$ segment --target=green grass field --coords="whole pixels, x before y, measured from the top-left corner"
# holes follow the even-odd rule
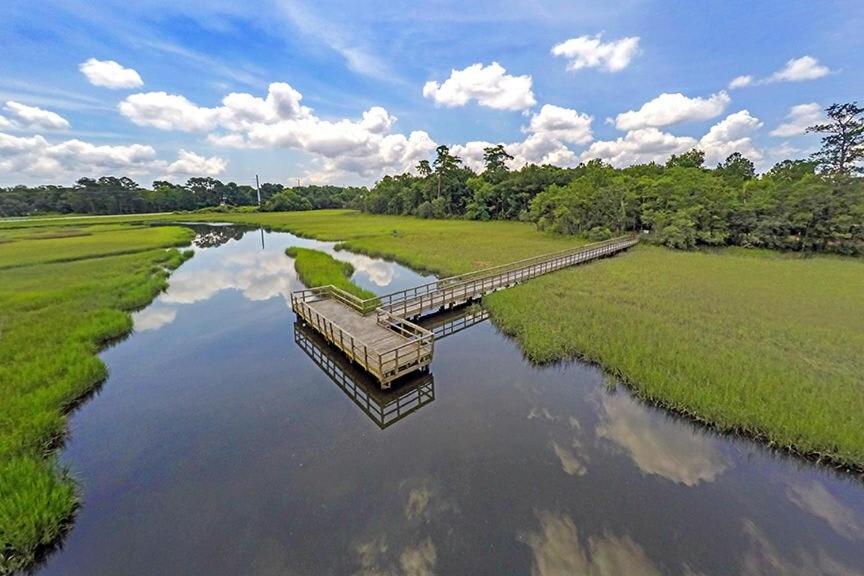
[[[864,461],[864,260],[838,257],[804,257],[738,249],[687,253],[642,245],[616,257],[546,276],[486,298],[496,323],[519,340],[529,358],[541,363],[583,356],[622,377],[638,394],[719,428],[746,432],[770,443],[863,469]],[[102,342],[127,332],[131,323],[125,311],[147,303],[165,284],[166,270],[180,263],[181,255],[163,249],[189,240],[190,232],[176,227],[151,229],[123,225],[130,222],[169,221],[171,217],[159,215],[102,219],[82,218],[24,223],[0,222],[0,304],[0,485],[0,567],[27,563],[36,548],[57,535],[75,507],[74,487],[53,462],[51,447],[65,429],[65,409],[104,378],[104,367],[95,355]],[[311,212],[251,214],[183,214],[175,217],[184,221],[227,221],[264,226],[322,240],[339,241],[353,251],[394,259],[415,268],[448,276],[579,245],[581,239],[543,234],[527,223],[423,220],[407,217],[372,216],[341,210]],[[346,273],[340,266],[312,260],[303,281],[308,285],[329,284]]]
[[[356,285],[349,279],[355,270],[349,262],[338,261],[328,254],[315,250],[295,247],[291,247],[286,250],[286,255],[294,259],[294,266],[300,280],[307,288],[331,285],[339,288],[362,299],[374,298],[375,294]]]
[[[416,269],[446,275],[463,273],[584,244],[584,240],[575,237],[559,236],[537,232],[533,224],[507,221],[482,222],[458,220],[427,220],[410,217],[362,214],[351,210],[321,210],[319,211],[275,213],[197,213],[170,215],[119,216],[106,218],[80,217],[34,221],[32,229],[43,231],[55,227],[79,228],[98,224],[163,221],[203,222],[214,221],[264,226],[274,230],[290,232],[301,236],[328,241],[339,241],[346,249],[376,257],[386,257]],[[0,240],[4,231],[26,227],[26,221],[0,222]]]
[[[498,326],[518,339],[529,359],[540,362],[579,357],[594,361],[626,380],[639,394],[724,429],[742,431],[778,445],[850,465],[864,466],[864,261],[835,257],[793,258],[770,252],[738,250],[712,253],[679,252],[642,245],[616,257],[540,278],[515,288],[489,296],[485,301]]]
[[[128,332],[133,327],[128,311],[144,306],[165,287],[169,269],[176,268],[186,256],[168,247],[190,242],[192,231],[178,227],[129,229],[112,226],[82,234],[51,234],[52,238],[34,238],[30,235],[0,232],[7,241],[0,245],[0,258],[7,268],[0,270],[0,401],[0,574],[29,564],[39,548],[55,540],[73,513],[77,500],[73,482],[54,460],[53,450],[66,431],[66,411],[102,381],[107,372],[96,354],[103,344]],[[45,263],[53,259],[71,260],[64,262]],[[125,255],[109,256],[114,251]]]

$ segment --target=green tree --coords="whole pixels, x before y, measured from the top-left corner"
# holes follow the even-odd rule
[[[864,167],[857,165],[864,157],[864,108],[858,106],[857,102],[840,104],[833,104],[826,109],[830,122],[815,125],[808,128],[806,132],[825,134],[822,138],[822,148],[812,155],[812,159],[826,172],[837,175],[848,175],[864,171]]]
[[[738,152],[735,152],[728,156],[724,162],[718,164],[715,172],[731,184],[740,185],[746,181],[755,177],[755,167],[753,162]]]
[[[484,174],[484,178],[501,179],[499,178],[505,176],[509,169],[506,164],[507,160],[512,160],[515,158],[507,152],[502,144],[484,148],[484,163],[485,169]]]
[[[690,168],[702,168],[704,164],[705,154],[704,152],[695,148],[679,155],[673,154],[666,163],[667,168],[675,167]]]

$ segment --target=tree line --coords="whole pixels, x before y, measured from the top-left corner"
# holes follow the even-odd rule
[[[413,172],[381,178],[373,187],[309,186],[286,187],[269,183],[261,184],[262,211],[292,211],[331,208],[353,208],[376,214],[412,215],[423,218],[462,218],[480,220],[519,220],[535,222],[539,229],[566,234],[580,234],[596,240],[627,232],[646,233],[649,240],[674,248],[733,245],[860,254],[864,253],[864,118],[864,109],[854,103],[832,105],[826,110],[828,121],[808,129],[822,135],[822,148],[808,160],[784,160],[762,175],[757,175],[752,161],[736,152],[713,168],[705,166],[703,151],[696,149],[670,157],[668,161],[615,168],[597,159],[572,168],[530,164],[512,171],[506,163],[513,158],[501,144],[484,149],[484,169],[477,174],[446,146],[438,146],[434,160],[421,160]],[[128,178],[105,177],[97,179],[82,178],[72,187],[49,186],[0,188],[0,216],[20,216],[44,213],[119,214],[203,209],[221,206],[257,206],[257,189],[211,178],[190,178],[184,186],[158,180],[147,190]]]
[[[105,176],[97,179],[81,178],[73,186],[17,186],[0,189],[0,217],[15,217],[45,214],[129,214],[157,212],[190,211],[225,206],[258,206],[258,191],[255,187],[231,182],[225,183],[211,177],[191,178],[184,184],[156,180],[148,190],[128,177]],[[287,188],[280,184],[264,183],[260,187],[262,210],[306,210],[350,206],[367,189],[335,186],[301,186]]]
[[[598,240],[627,232],[645,232],[649,240],[674,248],[690,249],[698,245],[720,246],[729,245],[864,254],[864,180],[860,163],[864,158],[864,109],[853,103],[833,105],[826,110],[828,122],[810,127],[809,131],[822,134],[822,148],[808,160],[784,160],[758,177],[753,162],[736,152],[713,168],[705,167],[705,154],[697,148],[669,158],[664,164],[650,163],[617,169],[597,159],[572,168],[529,165],[512,172],[506,162],[512,158],[501,144],[484,149],[484,169],[477,175],[445,146],[438,147],[434,162],[420,161],[414,173],[385,177],[361,198],[360,207],[370,213],[414,215],[426,218],[458,217],[481,220],[514,219],[535,222],[540,229],[567,234],[579,234]]]

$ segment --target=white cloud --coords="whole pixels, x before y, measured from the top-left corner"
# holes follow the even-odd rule
[[[735,89],[749,86],[753,84],[754,80],[753,75],[742,75],[734,78],[729,84],[729,89]]]
[[[0,128],[13,128],[25,130],[37,130],[41,129],[50,130],[61,130],[68,129],[70,125],[66,119],[56,113],[36,107],[26,105],[13,101],[7,101],[4,107],[4,109],[11,118],[6,118],[0,117]]]
[[[76,139],[72,139],[53,143],[39,135],[22,138],[0,132],[0,172],[52,178],[75,177],[90,175],[116,174],[121,175],[153,175],[163,173],[167,170],[171,173],[180,173],[182,169],[195,167],[195,160],[200,160],[197,167],[212,170],[220,166],[224,169],[225,161],[214,157],[207,159],[181,150],[179,159],[171,164],[159,159],[153,147],[139,144],[119,145],[97,145]]]
[[[601,33],[593,37],[583,36],[569,39],[552,47],[551,53],[556,56],[561,56],[569,59],[567,69],[575,71],[585,68],[597,68],[609,72],[617,72],[627,67],[638,52],[639,37],[625,37],[605,43],[601,40]]]
[[[79,69],[87,78],[90,83],[94,85],[113,89],[136,88],[143,85],[143,81],[138,72],[133,69],[124,67],[115,61],[111,60],[107,60],[101,61],[94,58],[91,58],[79,65]]]
[[[560,166],[571,166],[578,163],[578,156],[563,143],[584,144],[592,140],[592,117],[575,110],[547,104],[542,107],[540,111],[532,115],[528,126],[522,129],[528,134],[523,141],[504,144],[505,148],[514,158],[507,165],[513,169],[518,169],[527,164],[552,164]],[[451,152],[461,158],[466,165],[476,171],[484,170],[483,149],[496,144],[488,141],[471,141],[453,146]]]
[[[634,164],[653,162],[663,163],[671,154],[680,153],[696,146],[696,139],[685,136],[675,136],[652,127],[634,130],[630,131],[624,136],[612,141],[596,141],[581,156],[582,162],[599,158],[617,167],[622,167]]]
[[[377,105],[365,111],[359,120],[344,119],[333,121],[321,119],[309,108],[301,104],[302,95],[287,83],[272,83],[265,99],[246,93],[231,93],[224,97],[221,106],[211,108],[198,106],[183,96],[156,92],[129,95],[119,106],[119,112],[137,124],[168,130],[209,132],[207,140],[216,145],[237,148],[287,148],[300,150],[313,154],[322,165],[320,173],[314,177],[322,181],[349,174],[376,177],[387,171],[405,171],[430,154],[436,145],[425,131],[415,131],[407,135],[390,132],[398,119]]]
[[[804,134],[807,128],[814,125],[825,121],[826,117],[821,106],[817,103],[809,103],[792,106],[786,116],[786,121],[770,132],[770,136],[782,137],[786,137]]]
[[[167,173],[173,175],[211,176],[215,177],[223,173],[227,167],[228,161],[215,156],[209,158],[181,149],[178,153],[178,159],[167,166]]]
[[[700,139],[699,146],[705,153],[705,162],[710,165],[725,160],[731,153],[738,152],[752,160],[757,161],[762,159],[763,155],[761,151],[755,147],[751,137],[763,124],[759,119],[752,116],[748,110],[742,110],[728,116],[710,128],[707,134]]]
[[[183,96],[170,94],[161,91],[130,95],[118,105],[119,112],[136,124],[143,126],[150,126],[164,130],[201,131],[212,129],[216,126],[217,113],[215,109],[198,107]]]
[[[729,85],[730,89],[740,88],[748,86],[769,84],[779,82],[798,82],[817,79],[826,76],[832,72],[828,67],[819,63],[815,57],[806,55],[801,57],[788,60],[784,67],[766,78],[756,79],[751,75],[744,75],[734,78]]]
[[[690,98],[680,93],[663,93],[645,104],[638,110],[632,110],[616,115],[615,124],[618,129],[625,130],[632,130],[649,127],[660,127],[688,121],[706,120],[720,115],[732,100],[724,90],[705,98]]]
[[[535,133],[542,133],[563,142],[570,142],[576,144],[584,144],[592,140],[592,131],[591,126],[593,118],[586,114],[580,113],[575,110],[547,104],[542,106],[540,112],[533,115],[530,122],[529,131]]]
[[[806,55],[799,58],[791,59],[787,62],[785,67],[771,75],[768,79],[769,82],[797,82],[817,79],[827,75],[831,72],[829,68],[820,64],[817,59],[811,56]]]
[[[505,69],[496,62],[486,66],[480,63],[474,64],[462,70],[452,70],[449,78],[442,83],[435,81],[428,81],[423,88],[424,97],[433,99],[436,104],[448,107],[464,106],[472,99],[476,100],[480,105],[496,109],[513,110],[523,110],[537,104],[532,91],[532,79],[530,75],[515,76],[507,74]]]

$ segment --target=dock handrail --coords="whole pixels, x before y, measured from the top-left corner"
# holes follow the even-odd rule
[[[634,234],[548,253],[480,270],[445,278],[404,290],[364,299],[333,285],[322,286],[291,292],[291,308],[323,336],[369,372],[375,374],[383,386],[402,375],[431,363],[435,337],[435,333],[414,323],[407,318],[416,318],[429,310],[440,309],[470,300],[480,295],[487,294],[555,270],[618,252],[638,243],[640,238]],[[371,347],[317,311],[311,304],[331,297],[363,315],[375,312],[377,324],[401,336],[404,340],[395,347],[380,351]]]
[[[638,243],[638,234],[620,236],[609,240],[586,244],[540,255],[500,265],[448,277],[399,291],[364,299],[360,298],[333,285],[329,285],[298,291],[292,294],[318,294],[326,292],[364,315],[372,312],[381,307],[391,307],[398,302],[419,297],[445,288],[449,289],[469,281],[473,278],[479,279],[502,274],[509,270],[517,270],[544,262],[609,246],[616,246],[622,243]]]
[[[292,293],[292,308],[321,334],[369,372],[382,376],[396,375],[407,366],[412,366],[431,357],[434,349],[434,336],[433,332],[383,310],[379,310],[377,322],[401,334],[406,340],[396,347],[383,351],[376,350],[314,309],[309,303],[308,297],[327,292],[324,288],[333,288],[347,295],[351,295],[334,287],[327,286]]]

